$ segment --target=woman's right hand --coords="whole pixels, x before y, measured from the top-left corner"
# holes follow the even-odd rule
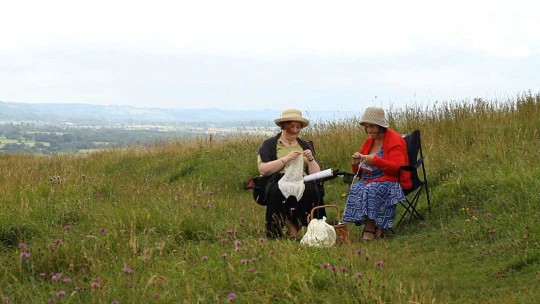
[[[363,155],[361,153],[357,152],[356,152],[352,155],[352,159],[351,163],[354,165],[355,165],[359,164],[362,160]]]
[[[287,163],[291,161],[296,159],[297,157],[302,156],[303,156],[303,152],[301,151],[290,151],[287,156],[283,157],[285,159],[285,163]]]

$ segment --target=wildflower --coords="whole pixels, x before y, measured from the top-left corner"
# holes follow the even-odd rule
[[[347,271],[349,269],[347,267],[343,266],[342,265],[341,270],[343,273]]]
[[[367,254],[366,253],[365,258],[366,261],[369,260],[370,256]]]
[[[374,266],[379,267],[383,265],[384,263],[384,261],[382,260],[378,260],[380,261],[375,261],[374,264]]]
[[[257,261],[257,257],[252,257],[250,260],[253,262]]]
[[[21,258],[25,259],[29,259],[31,254],[27,252],[22,252],[20,256],[21,256]]]
[[[241,262],[244,266],[245,265],[249,262],[248,261],[247,259],[241,259],[240,263]]]
[[[331,269],[334,273],[337,269],[337,267],[336,266],[332,266]]]
[[[51,276],[51,281],[56,282],[54,281],[58,281],[62,276],[62,273],[56,273]]]
[[[59,291],[55,294],[60,297],[65,296],[66,292],[62,290]]]
[[[105,234],[107,231],[107,229],[103,227],[102,227],[99,229],[100,233]]]
[[[114,300],[110,303],[113,304],[120,304],[120,302],[116,300]]]
[[[258,239],[259,243],[262,243],[266,241],[266,239],[261,237],[261,238]]]
[[[91,283],[91,287],[94,288],[99,288],[100,286],[100,284],[99,283],[94,281],[94,282]]]
[[[10,301],[9,297],[5,296],[3,297],[2,298],[2,302],[5,303],[9,303]]]
[[[241,240],[237,240],[239,239],[235,240],[234,244],[237,246],[240,246],[242,244]]]
[[[325,262],[323,263],[319,266],[323,269],[325,269],[329,267],[330,266],[329,263]]]
[[[72,282],[72,279],[68,277],[64,278],[63,281],[64,283],[68,283]]]
[[[231,229],[227,230],[227,232],[230,236],[231,235],[235,233],[235,230],[234,229]]]
[[[356,274],[357,279],[358,278],[362,278],[364,276],[362,272],[361,274],[360,272]]]
[[[357,255],[360,255],[364,253],[365,252],[361,249],[357,249],[356,252]]]
[[[64,226],[64,229],[67,231],[71,230],[72,226],[69,224],[68,224]]]
[[[210,258],[207,256],[203,256],[202,259],[204,261],[206,261]]]
[[[134,273],[134,269],[131,268],[126,265],[125,265],[123,269],[123,272],[129,275],[133,273]]]
[[[45,277],[46,275],[46,273],[42,272],[40,273],[39,274],[40,277]]]
[[[60,245],[58,244],[62,243],[62,239],[57,238],[59,239],[55,239],[54,243],[57,245]]]
[[[492,217],[492,213],[490,212],[486,212],[485,215],[487,217]]]
[[[226,253],[222,253],[221,256],[222,257],[225,259],[225,257],[226,259],[228,255]]]
[[[19,242],[18,248],[22,250],[26,249],[27,248],[26,244],[21,242],[20,244]]]
[[[235,247],[235,251],[238,252],[241,250],[240,247]]]
[[[236,297],[235,293],[231,292],[232,293],[229,293],[228,297],[228,301],[233,301]]]
[[[221,241],[222,244],[228,244],[229,242],[228,238],[222,238]]]

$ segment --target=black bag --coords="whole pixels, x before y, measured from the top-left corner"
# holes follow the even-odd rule
[[[254,199],[256,203],[262,206],[266,206],[267,205],[266,198],[266,190],[268,182],[272,176],[264,176],[260,175],[262,176],[257,176],[252,178],[246,182],[244,190],[245,189],[251,189],[253,190],[252,194]]]

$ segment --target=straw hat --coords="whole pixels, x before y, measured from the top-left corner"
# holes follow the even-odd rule
[[[366,124],[373,124],[378,125],[382,127],[387,128],[390,126],[385,118],[385,114],[383,109],[382,108],[374,107],[367,107],[365,110],[364,114],[360,121],[360,124],[364,126]]]
[[[303,128],[309,125],[309,120],[306,119],[302,117],[302,113],[300,110],[294,109],[285,109],[282,114],[280,118],[273,120],[277,124],[275,125],[282,126],[280,125],[282,122],[295,121],[299,122],[301,123]]]

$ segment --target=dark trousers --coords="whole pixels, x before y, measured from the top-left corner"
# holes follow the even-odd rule
[[[283,236],[282,230],[286,218],[297,227],[307,226],[307,220],[313,207],[323,205],[323,197],[322,186],[314,182],[305,183],[305,189],[301,200],[297,201],[293,195],[285,199],[278,186],[278,182],[281,175],[276,175],[278,176],[267,184],[266,195],[267,200],[266,213],[266,236],[275,238]],[[315,218],[321,218],[326,215],[324,208],[320,208],[314,215]]]

